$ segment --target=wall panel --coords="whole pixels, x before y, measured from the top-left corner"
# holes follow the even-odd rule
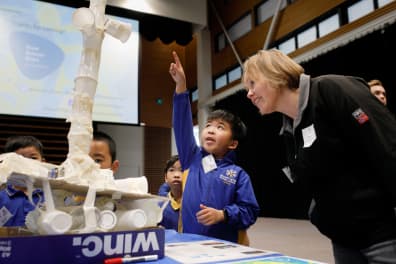
[[[273,34],[273,41],[277,40],[319,16],[327,12],[345,1],[346,0],[323,0],[319,1],[313,0],[297,0],[292,4],[287,6],[287,8],[281,11],[278,18],[278,22]],[[235,47],[242,60],[246,59],[249,55],[253,54],[258,50],[263,48],[271,23],[271,19],[269,19],[261,24],[254,27],[254,29],[244,36],[234,42]],[[228,44],[227,47],[220,52],[214,53],[212,57],[213,71],[213,75],[220,74],[237,63],[237,61],[232,51],[231,47]],[[218,23],[214,16],[213,12],[210,11],[212,39],[212,46],[215,47],[216,35],[220,32]],[[247,8],[240,9],[233,9],[234,16],[238,17],[245,13]],[[261,1],[245,1],[251,5],[250,9],[254,18],[254,7]],[[217,6],[220,14],[229,13],[221,10],[228,10],[229,7],[225,6],[220,6],[218,1]],[[221,19],[228,20],[228,16],[224,15]],[[234,13],[240,14],[238,16]],[[232,1],[236,2],[240,1]]]
[[[191,41],[187,48],[179,45],[174,42],[168,45],[163,44],[159,39],[151,42],[142,38],[141,52],[140,77],[139,90],[140,88],[140,114],[141,120],[146,126],[161,127],[171,127],[172,107],[172,101],[175,85],[173,80],[169,74],[169,64],[173,61],[172,52],[174,49],[178,54],[182,63],[185,67],[185,72],[187,77],[188,87],[192,87],[196,85],[196,40]],[[156,101],[157,98],[162,98],[162,104],[158,104]]]

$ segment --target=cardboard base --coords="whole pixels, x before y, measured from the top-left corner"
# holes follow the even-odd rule
[[[39,235],[29,235],[17,228],[2,228],[0,231],[0,263],[37,263],[44,264],[63,263],[67,264],[76,263],[103,263],[105,259],[129,256],[133,257],[155,255],[160,259],[164,257],[165,232],[163,228],[148,228],[128,231],[84,234],[74,234],[52,235],[43,236]]]

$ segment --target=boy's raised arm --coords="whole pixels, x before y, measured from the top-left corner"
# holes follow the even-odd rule
[[[186,83],[186,79],[183,67],[177,54],[174,50],[172,53],[174,60],[175,61],[170,64],[169,72],[176,84],[176,87],[175,92],[178,94],[186,91],[187,90]]]
[[[193,132],[193,124],[190,101],[189,100],[189,95],[187,91],[186,80],[184,69],[177,54],[174,50],[172,53],[174,60],[170,65],[169,72],[176,84],[175,94],[173,98],[173,109],[172,124],[174,131],[176,144],[181,164],[183,169],[188,169],[195,154],[199,149],[196,143]]]

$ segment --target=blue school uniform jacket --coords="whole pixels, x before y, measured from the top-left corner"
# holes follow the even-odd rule
[[[249,176],[244,170],[235,164],[236,156],[233,151],[228,152],[224,158],[220,160],[216,160],[217,168],[209,172],[205,173],[202,165],[202,158],[210,154],[204,150],[197,146],[193,134],[193,124],[188,92],[179,94],[175,94],[173,104],[173,125],[178,152],[183,171],[188,169],[188,174],[186,180],[183,195],[181,212],[182,224],[182,231],[185,233],[192,233],[204,235],[234,242],[238,242],[238,231],[245,230],[250,226],[255,223],[259,213],[259,208]],[[203,225],[197,222],[196,214],[200,209],[201,204],[221,210],[225,210],[228,217],[227,221],[208,226]]]
[[[176,202],[170,194],[170,192],[169,192],[165,195],[160,195],[163,196],[167,196],[170,200],[163,212],[163,216],[161,221],[159,224],[167,229],[173,229],[177,231],[178,231],[178,226],[180,207],[180,203]]]
[[[34,205],[30,202],[28,198],[23,191],[18,190],[14,189],[11,185],[7,185],[6,189],[0,191],[0,226],[25,226],[25,219],[27,214],[31,211],[35,209],[36,203],[43,202],[44,198],[42,190],[38,189],[34,190],[32,195],[33,199]]]

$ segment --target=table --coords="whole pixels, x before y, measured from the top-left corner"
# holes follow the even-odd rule
[[[155,263],[165,264],[186,263],[186,262],[191,263],[190,261],[196,261],[196,257],[202,257],[200,255],[204,255],[202,259],[211,259],[215,261],[202,262],[198,263],[259,263],[263,264],[267,263],[314,264],[324,264],[320,262],[302,259],[284,255],[278,252],[269,251],[242,246],[234,243],[205,236],[194,234],[179,233],[173,230],[165,230],[165,258],[156,261]],[[214,247],[221,248],[228,256],[232,255],[232,251],[244,251],[244,253],[249,252],[246,256],[241,256],[241,254],[235,253],[236,258],[224,260],[216,260],[216,256],[211,256],[202,251],[200,252],[203,254],[196,254],[201,248],[204,243],[206,247]],[[177,250],[180,250],[180,256],[176,256]],[[140,262],[148,264],[154,262]],[[173,250],[173,246],[177,246],[175,250]],[[188,261],[188,256],[192,258]],[[184,261],[176,261],[179,260],[184,259]],[[179,244],[182,247],[178,248]]]

